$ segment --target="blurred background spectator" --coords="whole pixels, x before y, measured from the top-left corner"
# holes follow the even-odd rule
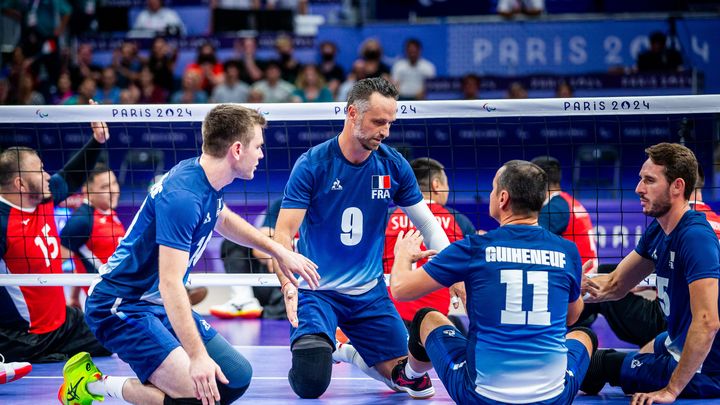
[[[396,83],[401,100],[420,100],[425,98],[425,84],[426,80],[436,77],[436,69],[434,64],[421,56],[422,46],[419,40],[412,38],[405,41],[405,58],[400,59],[395,62],[392,67],[392,79]]]
[[[682,55],[676,49],[667,47],[667,37],[663,32],[657,31],[650,34],[649,39],[649,49],[639,54],[637,62],[637,70],[640,72],[676,72],[682,69],[683,65]]]
[[[293,100],[297,102],[331,102],[334,100],[331,92],[325,84],[325,80],[320,74],[316,65],[308,64],[303,67],[296,82],[296,89],[293,93]]]
[[[172,36],[185,35],[186,31],[185,24],[175,10],[163,6],[163,0],[147,0],[146,8],[139,14],[129,34],[132,37],[152,37],[158,35],[167,35]]]
[[[214,103],[242,103],[247,102],[250,89],[248,85],[240,80],[240,69],[237,62],[232,60],[225,63],[224,68],[224,82],[217,85],[214,89],[211,96],[210,101]]]

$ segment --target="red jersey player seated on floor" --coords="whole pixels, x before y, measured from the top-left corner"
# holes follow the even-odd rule
[[[44,170],[42,161],[35,150],[23,147],[8,148],[0,153],[0,273],[15,274],[37,274],[61,273],[62,260],[59,239],[54,216],[54,207],[85,182],[87,165],[94,166],[100,151],[100,147],[108,138],[108,129],[104,123],[93,123],[93,138],[76,154],[71,158],[59,172],[51,176]],[[75,308],[66,307],[63,287],[39,286],[0,286],[0,351],[7,361],[49,362],[66,360],[78,351],[89,349],[99,355],[109,355],[88,328],[81,311]]]
[[[116,177],[112,170],[104,164],[98,164],[89,174],[82,193],[86,197],[82,204],[76,209],[68,220],[61,232],[61,244],[74,253],[75,273],[97,273],[101,265],[105,263],[115,250],[126,230],[114,210],[117,206],[120,190]],[[79,307],[78,294],[80,289],[74,289],[71,305]],[[85,291],[87,294],[87,287],[83,287]]]
[[[548,197],[539,215],[539,225],[553,233],[573,242],[578,247],[585,273],[596,273],[598,266],[597,244],[593,232],[593,226],[590,216],[584,206],[575,197],[561,190],[561,169],[559,161],[555,158],[550,156],[540,156],[533,159],[532,163],[537,165],[548,174]],[[587,261],[592,261],[592,266],[584,267]]]
[[[695,187],[695,191],[689,202],[691,209],[704,213],[708,222],[720,240],[720,216],[712,210],[712,208],[703,202],[702,188],[704,187],[705,181],[704,171],[701,165],[698,165],[698,175]]]
[[[422,192],[425,201],[438,222],[447,235],[451,243],[475,232],[475,228],[467,217],[453,209],[445,206],[449,195],[449,188],[447,176],[441,163],[431,158],[419,158],[411,161],[411,167]],[[425,307],[431,307],[440,311],[445,315],[449,313],[450,297],[449,289],[445,288],[433,292],[414,301],[404,302],[393,301],[403,321],[408,325],[418,310]],[[394,260],[394,248],[398,235],[402,230],[406,233],[415,227],[404,212],[398,207],[391,213],[385,233],[386,240],[383,257],[383,264],[385,273],[390,273]],[[422,260],[416,263],[417,268],[421,266],[428,260]],[[426,250],[423,244],[421,249]]]

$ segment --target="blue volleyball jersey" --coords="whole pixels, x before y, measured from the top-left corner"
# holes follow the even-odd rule
[[[101,269],[102,279],[94,288],[93,292],[128,299],[138,299],[161,303],[158,287],[159,280],[158,257],[159,245],[189,252],[189,260],[183,282],[186,282],[189,272],[199,259],[211,238],[219,214],[223,208],[223,190],[217,191],[211,186],[203,169],[199,164],[199,158],[191,158],[180,162],[152,187],[115,252]]]
[[[399,206],[411,206],[420,202],[423,198],[408,162],[395,150],[383,144],[363,162],[356,165],[351,163],[343,156],[338,143],[338,136],[310,149],[297,160],[285,189],[282,209],[307,209],[305,218],[300,228],[299,252],[315,262],[321,275],[320,288],[348,293],[357,293],[366,290],[371,283],[383,274],[382,263],[382,252],[389,205],[392,201]],[[304,279],[299,287],[308,288]]]
[[[643,257],[654,262],[655,266],[658,299],[668,324],[668,337],[665,342],[667,350],[679,361],[692,318],[689,291],[689,284],[697,280],[707,278],[720,279],[720,245],[714,232],[702,212],[688,210],[670,234],[666,235],[657,220],[653,221],[644,232],[635,250]],[[720,373],[720,337],[716,336],[711,349],[702,366],[702,373]]]
[[[475,383],[475,391],[487,398],[502,402],[517,403],[550,399],[562,394],[567,363],[567,351],[565,340],[568,304],[577,300],[580,294],[581,274],[581,261],[576,245],[538,226],[520,225],[506,225],[482,235],[472,235],[451,244],[422,268],[435,280],[446,287],[464,280],[467,291],[467,305],[469,324],[467,355],[470,377]]]

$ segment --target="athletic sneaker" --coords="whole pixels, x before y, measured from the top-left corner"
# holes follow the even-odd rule
[[[258,300],[253,298],[249,301],[239,303],[231,300],[221,305],[215,305],[210,308],[210,314],[216,317],[223,319],[241,318],[244,319],[254,319],[259,318],[262,314],[263,309]]]
[[[27,362],[15,362],[5,363],[4,357],[0,354],[0,384],[3,384],[15,381],[21,378],[30,373],[32,369],[32,365]]]
[[[396,391],[405,391],[408,395],[414,399],[424,399],[432,397],[435,393],[435,391],[430,378],[426,372],[423,376],[413,379],[408,378],[405,374],[405,368],[408,360],[406,358],[399,361],[397,365],[393,368],[391,376],[393,382],[397,388]]]
[[[59,402],[65,405],[91,405],[93,401],[104,401],[103,395],[94,395],[87,390],[87,383],[98,381],[102,378],[102,374],[95,365],[88,352],[80,352],[68,360],[63,369],[63,375],[64,381],[59,390],[58,395]]]

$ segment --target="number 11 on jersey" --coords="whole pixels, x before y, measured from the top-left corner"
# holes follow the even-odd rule
[[[546,326],[550,325],[550,313],[548,310],[548,273],[541,271],[527,271],[527,283],[533,286],[532,307],[532,311],[526,311],[522,310],[524,283],[524,270],[501,270],[500,275],[501,283],[506,284],[505,310],[501,310],[501,323],[513,325],[535,325]]]

